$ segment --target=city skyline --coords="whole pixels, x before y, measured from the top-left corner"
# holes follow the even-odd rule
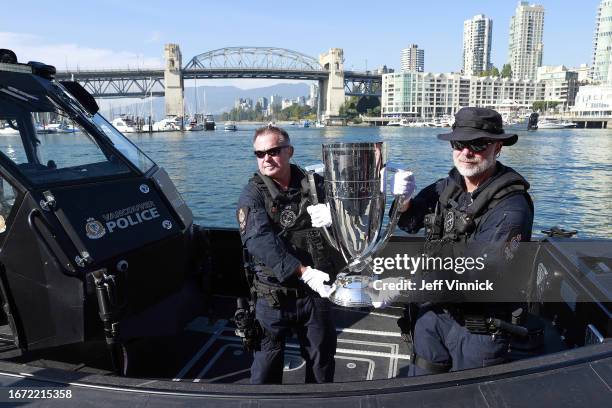
[[[315,57],[333,47],[344,48],[345,68],[351,70],[375,69],[383,65],[400,70],[398,52],[408,44],[415,43],[427,51],[427,72],[458,72],[462,66],[462,45],[463,21],[477,14],[484,14],[494,22],[491,62],[499,68],[507,62],[508,38],[510,21],[518,2],[506,1],[493,4],[483,1],[472,1],[467,4],[440,1],[436,6],[395,2],[386,3],[384,8],[375,9],[365,2],[319,3],[315,1],[299,11],[290,7],[275,7],[276,1],[270,2],[268,7],[256,7],[250,4],[231,8],[216,4],[203,5],[187,2],[181,9],[189,12],[177,13],[176,24],[169,22],[161,2],[151,1],[146,6],[109,1],[88,3],[89,7],[71,1],[61,8],[40,2],[40,7],[22,4],[10,5],[16,15],[28,15],[32,23],[24,30],[23,19],[8,19],[0,32],[0,43],[7,48],[14,48],[21,60],[35,59],[53,63],[61,70],[64,66],[81,67],[161,66],[164,42],[177,42],[180,46],[185,62],[196,55],[213,49],[239,45],[274,46],[292,49]],[[571,8],[549,0],[532,3],[542,5],[546,11],[543,65],[557,65],[576,66],[582,63],[592,63],[592,43],[598,0],[585,1],[578,7]],[[358,26],[343,12],[356,6],[369,7],[368,17]],[[246,87],[256,87],[273,81],[242,81]],[[268,19],[272,25],[263,29],[254,23],[263,24]],[[391,14],[385,13],[390,7],[395,11]],[[444,12],[433,16],[432,10]],[[203,19],[211,14],[219,17]],[[220,85],[228,81],[214,81]]]

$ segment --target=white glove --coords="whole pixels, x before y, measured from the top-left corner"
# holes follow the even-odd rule
[[[332,224],[331,214],[329,204],[318,204],[316,205],[312,205],[307,207],[307,211],[311,218],[312,223],[312,227],[316,228],[323,227],[330,227]]]
[[[403,196],[403,198],[408,199],[410,198],[416,189],[416,184],[414,176],[412,172],[405,170],[397,170],[394,176],[393,194]]]
[[[373,308],[385,308],[395,301],[400,295],[400,290],[396,288],[400,282],[400,278],[385,278],[387,279],[378,280],[378,284],[374,285],[375,280],[372,282],[368,292],[372,301]]]
[[[329,280],[330,278],[328,274],[322,271],[310,267],[306,267],[308,268],[304,271],[299,279],[301,280],[313,290],[319,294],[323,298],[327,298],[336,290],[335,284],[330,286],[325,284],[324,282]]]

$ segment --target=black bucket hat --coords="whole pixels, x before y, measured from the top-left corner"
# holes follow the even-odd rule
[[[452,133],[438,134],[438,139],[448,141],[469,141],[477,139],[484,138],[503,141],[503,145],[508,146],[515,144],[518,138],[517,134],[509,134],[504,132],[503,127],[503,121],[501,115],[494,110],[486,108],[472,107],[466,107],[459,110],[455,115],[455,121],[452,127]]]

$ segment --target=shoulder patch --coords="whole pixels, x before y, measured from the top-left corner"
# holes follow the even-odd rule
[[[504,250],[504,254],[505,256],[508,261],[513,259],[514,258],[514,254],[518,248],[521,241],[522,236],[519,232],[517,235],[513,236],[510,240],[506,245]]]
[[[237,210],[237,219],[239,226],[240,234],[243,235],[245,234],[246,230],[247,221],[248,217],[249,209],[248,207],[242,207]]]

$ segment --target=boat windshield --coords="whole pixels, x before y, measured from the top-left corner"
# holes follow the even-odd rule
[[[111,141],[116,149],[117,149],[135,166],[144,173],[145,173],[156,164],[151,159],[120,132],[107,121],[104,117],[99,114],[95,114],[92,118],[92,120],[104,133]],[[131,125],[130,123],[126,122],[126,124]]]
[[[121,135],[121,138],[113,134],[113,128],[105,131],[103,122],[107,123],[98,115],[91,117],[83,113],[82,109],[76,102],[68,103],[69,95],[61,88],[57,94],[48,92],[33,93],[31,89],[26,92],[9,86],[5,92],[0,92],[0,154],[14,162],[19,171],[34,185],[40,185],[80,181],[103,177],[128,175],[133,172],[124,160],[111,146],[114,144],[116,148],[141,169],[150,166],[135,147]],[[109,143],[96,133],[94,123],[111,139]]]

